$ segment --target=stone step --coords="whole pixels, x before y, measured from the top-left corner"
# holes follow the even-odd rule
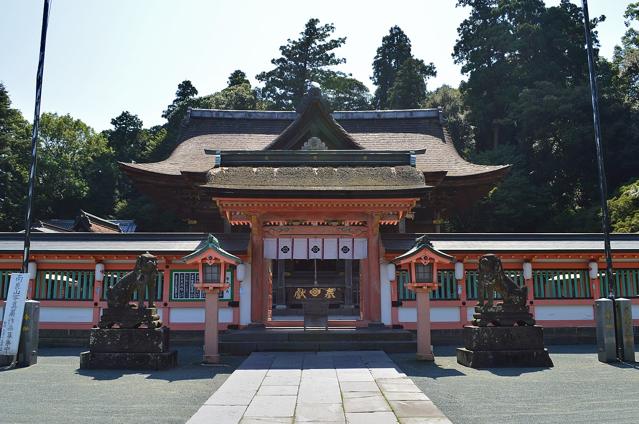
[[[225,354],[244,355],[252,352],[267,351],[349,351],[382,350],[388,353],[411,352],[416,352],[416,341],[325,341],[321,342],[313,341],[282,342],[264,341],[257,342],[237,341],[221,341],[219,345],[220,353]]]
[[[269,342],[321,342],[376,341],[412,341],[415,337],[413,333],[405,330],[313,330],[306,331],[299,330],[264,329],[260,330],[232,330],[220,334],[220,341]]]

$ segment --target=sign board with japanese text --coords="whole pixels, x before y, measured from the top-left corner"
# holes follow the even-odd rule
[[[2,331],[0,335],[0,355],[12,356],[17,355],[25,304],[29,283],[29,273],[11,273],[9,289],[4,309]]]

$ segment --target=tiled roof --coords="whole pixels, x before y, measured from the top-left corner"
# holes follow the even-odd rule
[[[335,191],[346,190],[387,190],[426,189],[423,173],[410,166],[384,167],[327,167],[315,168],[306,166],[273,168],[269,167],[252,167],[241,166],[237,167],[217,167],[211,170],[208,175],[208,181],[205,186],[223,189],[240,189],[263,190],[283,189],[296,190]]]
[[[425,153],[417,156],[416,168],[423,172],[446,171],[449,177],[460,177],[490,173],[502,170],[506,166],[492,166],[473,164],[466,161],[459,155],[444,128],[438,111],[430,108],[425,110],[400,111],[334,112],[333,117],[347,131],[356,143],[369,150],[416,150],[425,149]],[[295,112],[222,111],[212,110],[192,110],[182,136],[181,142],[168,159],[160,162],[144,164],[126,164],[127,167],[167,175],[179,175],[181,171],[192,172],[205,172],[214,166],[214,158],[204,153],[204,149],[215,150],[262,150],[267,146],[293,122],[296,116]]]

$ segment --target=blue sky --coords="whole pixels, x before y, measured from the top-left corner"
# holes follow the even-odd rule
[[[348,61],[338,69],[352,74],[370,87],[371,63],[381,39],[393,25],[399,25],[411,39],[415,56],[435,63],[439,75],[428,83],[431,90],[445,83],[456,86],[463,77],[451,57],[458,25],[469,12],[455,6],[455,0],[334,1],[250,0],[53,0],[47,45],[42,111],[68,113],[99,130],[110,128],[111,119],[124,110],[137,114],[147,126],[163,123],[160,112],[172,101],[178,82],[189,78],[203,95],[225,88],[228,75],[235,69],[243,69],[252,80],[257,73],[271,68],[270,60],[279,54],[278,48],[289,38],[296,38],[307,20],[313,16],[336,25],[336,36],[347,36],[347,43],[338,53]],[[42,8],[42,0],[3,0],[0,5],[0,79],[8,89],[14,105],[31,121],[33,112],[34,92]],[[599,28],[603,56],[609,57],[625,30],[622,16],[628,0],[589,0],[591,16],[606,15],[607,19]],[[546,4],[557,4],[560,0],[549,0]]]

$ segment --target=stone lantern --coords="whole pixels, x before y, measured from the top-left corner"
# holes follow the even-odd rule
[[[396,265],[402,269],[408,270],[410,278],[406,287],[416,293],[417,309],[417,359],[433,361],[434,357],[431,343],[430,302],[430,292],[438,288],[437,273],[438,264],[455,262],[453,257],[435,249],[425,235],[418,238],[411,249],[393,260]]]
[[[219,292],[225,290],[230,286],[225,282],[226,269],[232,265],[237,265],[241,263],[241,259],[222,249],[217,238],[210,234],[208,238],[199,245],[194,252],[182,258],[181,262],[198,266],[199,274],[199,279],[195,286],[198,290],[205,292],[205,333],[204,352],[203,363],[219,363],[218,336],[218,306]]]

